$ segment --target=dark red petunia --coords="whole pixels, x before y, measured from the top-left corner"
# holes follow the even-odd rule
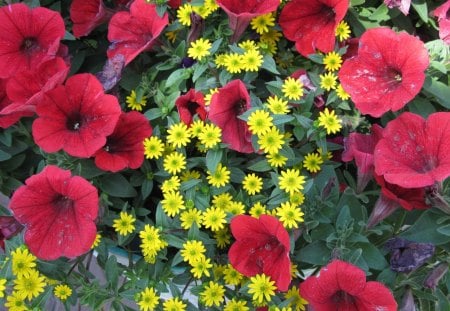
[[[59,47],[60,41],[65,36],[65,28],[63,20],[59,13],[42,7],[30,9],[26,4],[19,3],[4,6],[0,8],[0,78],[7,78],[12,76],[16,73],[26,69],[34,69],[44,61],[55,57]]]
[[[177,107],[180,118],[182,122],[189,126],[193,121],[193,117],[197,114],[201,120],[205,120],[207,112],[206,112],[204,96],[202,92],[198,92],[194,89],[190,89],[187,93],[181,96],[176,100],[175,104]]]
[[[281,13],[279,19],[279,23],[286,38],[295,42],[296,48],[299,53],[306,57],[311,54],[316,53],[316,50],[326,53],[334,50],[335,40],[335,31],[338,25],[343,19],[349,7],[349,0],[292,0],[286,4]]]
[[[182,2],[182,0],[169,0],[167,3],[171,8],[176,9],[181,6]]]
[[[376,146],[374,154],[375,171],[377,175],[382,175],[387,182],[406,188],[419,188],[433,185],[434,183],[444,181],[450,174],[450,123],[450,112],[440,112],[432,114],[426,119],[413,113],[405,112],[395,119],[389,122],[383,132],[383,137]]]
[[[372,179],[374,170],[374,154],[375,146],[382,137],[383,132],[383,128],[375,124],[372,128],[371,134],[367,135],[359,133],[351,133],[348,137],[344,138],[344,150],[341,157],[342,161],[347,162],[355,160],[357,168],[357,192],[359,193],[363,191],[369,181]]]
[[[17,122],[21,118],[26,116],[30,116],[34,115],[34,109],[15,109],[13,102],[9,98],[6,91],[7,79],[0,79],[0,128],[7,128],[11,126]],[[23,108],[28,108],[27,106]]]
[[[112,11],[105,6],[102,0],[73,0],[70,9],[70,17],[73,22],[73,32],[74,36],[78,38],[83,36],[87,36],[91,31],[100,25],[109,21],[112,16]]]
[[[439,30],[439,35],[440,39],[444,41],[445,43],[450,44],[450,0],[448,0],[440,6],[434,10],[433,15],[438,18]]]
[[[251,141],[251,133],[246,122],[238,118],[242,114],[246,111],[251,108],[251,102],[249,94],[244,83],[240,80],[234,80],[219,89],[218,93],[213,94],[209,108],[208,118],[222,130],[222,141],[228,144],[230,149],[245,153],[252,153],[254,150]]]
[[[423,42],[419,39],[404,32],[396,33],[388,28],[374,28],[366,31],[361,37],[359,43],[358,55],[345,61],[340,70],[338,75],[344,90],[349,93],[356,107],[361,113],[379,117],[389,110],[396,111],[402,108],[420,92],[425,78],[424,70],[429,66],[429,57]]]
[[[151,135],[152,129],[149,122],[144,115],[135,111],[126,113],[122,112],[116,126],[114,131],[107,139],[105,146],[97,151],[95,155],[95,163],[98,168],[107,171],[116,172],[126,168],[136,169],[140,167],[144,160],[144,151],[143,140]]]
[[[141,53],[151,49],[156,39],[161,33],[164,28],[168,23],[168,16],[166,12],[163,17],[159,17],[156,9],[156,5],[150,4],[144,0],[135,0],[130,7],[130,12],[119,12],[114,15],[109,23],[108,32],[108,39],[111,43],[108,49],[108,58],[112,58],[118,54],[124,55],[126,60],[126,65]]]
[[[304,282],[300,284],[300,295],[307,300],[310,306],[316,311],[330,311],[343,310],[347,311],[370,310],[397,311],[397,304],[391,292],[386,286],[379,282],[371,281],[367,282],[365,272],[361,269],[349,263],[339,260],[334,260],[330,263],[321,269],[318,276],[310,276]]]
[[[12,216],[0,216],[0,248],[4,249],[5,247],[5,240],[7,240],[18,234],[23,228],[23,226]]]
[[[232,234],[236,240],[230,248],[228,255],[231,265],[238,271],[244,275],[249,277],[263,273],[271,277],[280,291],[286,291],[291,281],[291,264],[289,256],[290,246],[290,242],[288,233],[279,220],[275,217],[268,215],[261,215],[258,219],[247,215],[239,215],[232,218],[230,226]]]
[[[47,166],[38,174],[32,176],[25,181],[26,184],[16,190],[11,198],[10,207],[16,219],[26,227],[24,239],[31,252],[37,257],[43,260],[53,260],[63,257],[73,258],[89,251],[96,237],[96,229],[95,220],[97,216],[99,200],[97,190],[90,182],[79,176],[72,176],[70,171],[61,169],[55,166]]]
[[[62,149],[72,156],[85,158],[90,157],[106,143],[106,137],[112,133],[120,116],[121,110],[116,96],[104,94],[103,87],[93,74],[78,74],[69,78],[64,86],[60,86],[46,93],[43,99],[36,107],[37,118],[32,124],[32,132],[35,143],[46,152],[56,152]]]
[[[231,40],[233,42],[237,42],[249,24],[252,19],[258,16],[276,11],[280,3],[280,0],[248,0],[244,1],[236,0],[216,0],[217,4],[225,11],[228,16],[229,20],[229,26],[233,33]]]
[[[411,0],[384,0],[384,4],[389,8],[391,9],[395,7],[397,7],[404,15],[408,15],[411,3]]]

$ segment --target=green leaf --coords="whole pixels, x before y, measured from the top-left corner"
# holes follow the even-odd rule
[[[438,222],[442,215],[437,213],[432,210],[425,210],[421,215],[408,229],[399,235],[401,237],[412,241],[424,243],[432,243],[436,245],[441,245],[450,242],[450,236],[439,232],[440,227],[442,232],[447,232],[446,225],[439,227],[435,226]]]
[[[352,219],[348,205],[346,205],[341,208],[341,209],[336,220],[336,227],[338,228],[342,228],[347,226]]]
[[[119,276],[117,260],[116,256],[112,255],[108,258],[108,259],[105,266],[105,272],[106,278],[112,289],[113,288],[117,288],[118,276]]]
[[[248,169],[257,172],[263,172],[270,171],[271,169],[270,165],[268,163],[266,159],[259,161],[254,164],[253,164],[246,168]]]
[[[362,249],[362,255],[364,258],[370,269],[381,270],[385,269],[388,265],[388,263],[385,258],[382,254],[379,249],[372,244],[368,243],[361,243],[356,245]]]
[[[297,260],[315,265],[323,265],[327,264],[331,256],[331,252],[323,241],[315,241],[307,245],[299,251],[296,257]]]
[[[213,149],[208,151],[206,155],[206,165],[209,171],[213,173],[214,173],[218,165],[222,159],[223,153],[221,149]]]
[[[195,83],[199,77],[208,69],[208,64],[206,63],[197,63],[194,67],[194,71],[192,79]]]
[[[428,23],[428,13],[427,2],[423,0],[413,0],[412,2],[412,6],[418,14],[420,18],[421,18],[423,22]]]
[[[185,242],[184,240],[174,235],[170,234],[169,234],[165,236],[165,239],[166,241],[169,245],[179,249],[182,249]]]
[[[272,73],[276,74],[280,74],[277,69],[277,68],[276,64],[274,60],[271,56],[266,54],[267,55],[264,55],[263,61],[262,68]]]
[[[450,109],[450,100],[449,102],[450,94],[450,90],[449,86],[441,82],[431,78],[427,76],[427,77],[423,86],[423,89],[427,92],[434,96],[440,105],[448,109]]]
[[[190,71],[184,68],[182,68],[174,71],[170,74],[165,83],[165,87],[168,88],[172,87],[173,86],[177,86],[184,80],[188,79],[190,75]]]
[[[120,174],[108,174],[103,176],[99,178],[100,182],[99,185],[100,189],[111,196],[116,197],[128,198],[129,197],[135,197],[137,194],[136,190],[134,189],[126,178]]]

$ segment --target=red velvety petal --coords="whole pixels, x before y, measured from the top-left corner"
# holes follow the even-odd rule
[[[449,154],[450,146],[450,112],[439,112],[430,115],[426,122],[426,128],[427,146],[428,154],[432,156],[435,166],[430,172],[434,179],[439,182],[445,180],[450,174],[450,152]]]
[[[396,311],[398,306],[390,290],[380,282],[370,281],[372,282],[367,282],[363,291],[359,295],[356,299],[356,303],[358,306],[358,310],[362,310],[366,311],[375,310]]]
[[[229,14],[238,15],[246,13],[256,16],[269,13],[275,11],[278,7],[281,1],[275,0],[268,0],[264,1],[252,0],[245,1],[243,2],[239,0],[217,0],[217,4],[224,10]]]
[[[73,22],[73,32],[75,37],[79,38],[79,37],[88,35],[92,30],[101,24],[108,21],[111,17],[111,15],[106,9],[102,0],[84,1],[86,0],[73,0],[70,9],[70,17]]]
[[[168,23],[168,16],[166,13],[162,18],[158,16],[155,5],[148,4],[145,0],[135,0],[131,6],[130,13],[126,12],[119,12],[114,15],[111,20],[108,29],[108,40],[112,43],[108,49],[108,58],[112,58],[118,54],[124,55],[126,59],[126,65],[142,52],[151,48],[155,40],[160,34],[164,28]]]
[[[133,169],[139,168],[142,164],[144,159],[144,153],[143,140],[151,135],[152,129],[148,121],[145,116],[138,112],[133,111],[128,113],[122,113],[114,131],[107,139],[105,147],[100,149],[95,155],[95,162],[96,166],[103,170],[115,172],[129,167]]]
[[[175,104],[177,107],[180,118],[181,121],[189,126],[193,121],[193,117],[196,113],[202,121],[205,119],[207,114],[205,106],[204,97],[202,93],[194,90],[196,89],[190,89],[186,94],[182,95],[176,100]]]
[[[256,260],[253,255],[254,255],[254,241],[248,240],[243,241],[237,241],[233,243],[229,250],[228,255],[229,260],[231,265],[238,271],[245,276],[250,277],[260,273],[262,273],[262,267],[256,264]]]
[[[263,273],[269,276],[273,280],[275,281],[275,285],[277,286],[277,290],[282,291],[287,291],[291,282],[291,263],[288,251],[284,250],[274,253],[273,258],[269,258],[264,262]]]

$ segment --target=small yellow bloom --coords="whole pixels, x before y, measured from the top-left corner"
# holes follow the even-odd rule
[[[180,173],[182,171],[186,168],[186,158],[183,153],[177,152],[171,152],[173,153],[167,155],[164,160],[163,162],[163,166],[165,170],[169,173],[173,175],[174,174]]]
[[[338,70],[341,66],[342,62],[342,57],[337,52],[333,51],[328,53],[327,53],[323,59],[323,62],[327,71],[334,71]]]
[[[212,172],[208,171],[208,174],[207,179],[209,184],[213,186],[218,188],[224,186],[229,183],[230,179],[230,171],[220,163],[219,163],[214,172]]]
[[[182,122],[176,124],[174,124],[168,129],[167,134],[167,141],[171,144],[177,148],[183,147],[188,145],[187,144],[191,141],[190,135],[190,131],[188,131],[188,128],[186,124]]]
[[[336,38],[337,36],[339,40],[339,41],[343,41],[349,38],[351,33],[349,25],[343,20],[338,24],[338,25],[335,31]]]
[[[253,300],[254,300],[260,303],[266,302],[270,302],[272,298],[275,294],[275,291],[277,288],[274,281],[271,280],[270,277],[263,274],[258,274],[250,278],[250,283],[247,288],[249,288],[248,293],[253,295]]]
[[[144,96],[142,96],[140,101],[138,103],[137,99],[137,95],[135,91],[136,90],[132,90],[129,96],[126,97],[126,101],[127,105],[130,109],[138,111],[142,111],[144,106],[146,105],[146,99],[148,99]]]
[[[318,121],[319,119],[319,126],[321,126],[325,128],[327,132],[328,135],[338,133],[341,129],[342,128],[341,121],[336,115],[334,110],[331,111],[327,108],[325,108],[321,113],[320,111]]]
[[[205,306],[209,307],[216,306],[220,306],[224,299],[225,288],[221,285],[218,283],[211,281],[205,285],[203,289],[203,290],[200,294],[200,300]]]
[[[305,156],[303,163],[304,168],[308,170],[309,172],[314,173],[318,172],[321,168],[320,165],[323,164],[323,159],[321,155],[317,153],[310,153]]]
[[[261,109],[257,109],[250,114],[248,118],[247,124],[249,128],[250,131],[254,134],[259,136],[260,135],[265,133],[269,131],[273,125],[273,119],[267,111]]]
[[[211,42],[207,39],[200,38],[195,41],[191,43],[191,47],[188,50],[188,56],[192,58],[197,60],[201,60],[205,57],[211,54],[209,50],[212,46]]]
[[[273,27],[275,24],[275,18],[273,14],[271,13],[267,13],[269,14],[263,14],[256,17],[251,20],[250,25],[251,23],[251,28],[257,32],[258,34],[262,34],[267,32],[269,31],[269,27]]]
[[[250,195],[254,195],[260,192],[262,188],[263,184],[262,178],[253,173],[246,175],[242,183],[243,185],[243,189]]]
[[[72,290],[68,285],[64,284],[59,284],[61,285],[57,285],[54,289],[54,293],[55,297],[59,298],[61,301],[65,301],[66,299],[72,295]]]
[[[119,213],[119,218],[114,220],[113,223],[113,227],[117,233],[124,236],[129,234],[133,232],[135,229],[134,223],[136,219],[133,215],[129,214],[123,211]]]
[[[180,23],[183,25],[188,27],[191,26],[191,14],[193,11],[193,7],[188,3],[186,3],[178,8],[177,13],[177,17]]]
[[[157,159],[161,157],[163,153],[164,149],[164,144],[159,137],[155,136],[151,136],[151,137],[145,139],[143,143],[144,145],[144,154],[147,159]]]
[[[304,93],[303,88],[303,84],[299,79],[295,79],[291,77],[288,77],[284,82],[282,86],[282,91],[284,96],[289,99],[292,100],[298,100],[302,97]]]
[[[329,72],[321,75],[320,76],[320,87],[325,90],[329,91],[336,88],[337,84],[337,76],[333,73]]]
[[[303,190],[303,186],[305,182],[305,177],[301,175],[299,171],[295,169],[287,169],[286,171],[282,171],[278,179],[279,188],[290,194]]]
[[[150,287],[148,287],[145,289],[139,294],[137,303],[142,311],[153,311],[157,307],[159,303],[159,299],[160,299],[157,293],[154,288]]]

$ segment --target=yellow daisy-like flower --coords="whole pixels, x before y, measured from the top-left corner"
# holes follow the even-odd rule
[[[263,42],[273,44],[276,46],[276,42],[277,42],[283,37],[282,33],[274,28],[272,28],[268,30],[270,31],[264,32],[266,33],[261,34],[260,39]]]
[[[225,65],[224,65],[226,70],[230,73],[240,73],[243,69],[243,56],[237,53],[231,53],[226,55],[224,61]]]
[[[276,214],[280,220],[283,224],[284,227],[288,229],[294,228],[298,228],[298,223],[300,223],[304,221],[303,217],[302,217],[304,214],[299,207],[289,202],[285,202],[281,204],[281,206],[276,209]]]
[[[168,216],[173,217],[178,214],[179,214],[181,210],[185,209],[185,203],[183,197],[179,191],[170,191],[172,192],[165,193],[161,202],[161,206],[164,211]]]
[[[37,258],[32,254],[25,247],[21,247],[11,252],[12,266],[12,272],[15,276],[19,277],[28,275],[34,270],[36,266],[36,262]]]
[[[245,206],[242,202],[236,201],[231,201],[228,206],[224,209],[225,211],[234,215],[238,215],[246,213],[245,212]]]
[[[245,40],[237,45],[245,51],[257,50],[257,46],[255,42],[256,41],[250,40]]]
[[[97,233],[94,241],[91,247],[91,249],[94,249],[95,248],[100,244],[101,240],[102,237],[100,233]]]
[[[203,5],[199,6],[195,5],[194,7],[193,5],[193,11],[203,19],[204,19],[210,15],[211,13],[207,7]]]
[[[173,175],[178,173],[185,169],[186,167],[186,158],[182,153],[176,152],[172,152],[166,156],[163,162],[163,166],[165,170],[169,173]]]
[[[205,122],[199,119],[192,122],[189,128],[190,136],[193,137],[199,137],[200,133],[202,132],[205,125]]]
[[[260,135],[265,133],[269,131],[273,125],[273,119],[267,111],[261,109],[257,109],[250,114],[248,118],[247,123],[248,126],[250,131],[254,134],[259,136]]]
[[[10,311],[25,311],[29,310],[28,306],[25,303],[24,297],[23,296],[20,292],[14,291],[11,294],[7,295],[6,299],[6,303],[3,305]]]
[[[295,79],[291,77],[289,77],[283,82],[282,89],[283,95],[287,98],[291,100],[298,100],[302,97],[304,93],[303,88],[303,84],[299,79]]]
[[[219,92],[219,88],[212,88],[214,89],[210,89],[208,93],[206,94],[204,99],[205,101],[205,105],[208,106],[210,105],[211,101],[211,97],[215,94]]]
[[[230,172],[225,166],[224,168],[220,162],[216,168],[215,172],[211,173],[213,172],[208,171],[208,174],[207,179],[209,184],[213,186],[218,188],[224,186],[229,183],[230,179]]]
[[[230,193],[226,192],[218,195],[214,195],[212,200],[213,206],[221,209],[226,210],[228,206],[232,203],[233,199],[233,198]]]
[[[318,147],[317,151],[321,156],[323,160],[329,160],[333,158],[333,155],[331,151],[327,151],[325,154],[320,147],[319,149]]]
[[[173,124],[168,130],[167,141],[174,146],[178,148],[185,146],[191,141],[190,132],[188,129],[187,125],[185,123],[179,122],[181,123]]]
[[[321,155],[317,153],[310,153],[305,156],[303,163],[304,168],[308,170],[309,172],[314,173],[318,172],[321,168],[320,165],[323,164],[323,159]]]
[[[177,297],[173,298],[171,298],[167,300],[163,303],[163,311],[185,311],[187,307],[187,305]]]
[[[284,143],[284,135],[280,133],[279,129],[277,127],[273,126],[267,131],[259,136],[258,143],[261,148],[265,153],[272,154],[278,153],[278,151],[283,148],[282,147]]]
[[[143,141],[144,147],[144,154],[147,159],[157,159],[161,157],[163,153],[164,149],[164,144],[159,137],[155,136],[150,136],[152,137],[147,138]]]
[[[323,59],[323,62],[327,71],[335,71],[339,69],[341,67],[342,63],[342,59],[341,55],[334,51],[333,51],[326,54]]]
[[[263,184],[263,182],[262,178],[253,173],[246,175],[242,183],[243,185],[243,189],[250,195],[254,195],[260,192],[262,188]]]
[[[182,171],[181,177],[181,181],[183,182],[188,181],[194,179],[199,179],[201,178],[201,174],[198,171],[194,170],[187,170],[183,172]]]
[[[274,281],[271,280],[270,277],[263,274],[258,274],[250,278],[250,283],[248,286],[249,290],[248,291],[249,294],[252,294],[254,300],[260,303],[266,302],[270,302],[272,298],[275,294],[275,291],[277,288]]]
[[[343,100],[347,100],[351,97],[350,96],[343,88],[341,84],[339,84],[336,89],[336,93],[339,98]]]
[[[266,207],[262,204],[259,202],[257,202],[250,208],[249,213],[250,215],[255,218],[259,218],[259,216],[260,216],[267,213]]]
[[[164,194],[173,191],[178,191],[180,187],[181,182],[179,177],[175,175],[173,176],[163,182],[160,188],[163,193]]]
[[[22,297],[30,300],[38,296],[43,292],[46,285],[44,276],[40,276],[39,272],[36,270],[32,270],[26,275],[22,275],[17,277],[14,281],[15,285],[14,286],[14,290],[18,292]]]
[[[191,13],[193,12],[193,8],[190,4],[186,3],[178,8],[177,13],[177,17],[180,23],[181,24],[188,27],[191,26]]]
[[[291,307],[296,311],[305,311],[306,309],[306,305],[309,303],[300,295],[299,290],[296,286],[292,286],[285,294],[284,296],[286,300],[290,300],[289,305]]]
[[[121,235],[125,236],[131,233],[135,230],[135,226],[134,224],[136,220],[136,218],[132,215],[124,211],[123,211],[119,213],[119,218],[114,220],[112,225],[116,232]]]
[[[221,141],[222,132],[221,128],[220,128],[214,124],[206,124],[203,128],[201,132],[198,136],[200,142],[207,148],[212,148],[218,145]]]
[[[251,24],[251,28],[257,32],[258,34],[262,34],[268,32],[270,27],[273,27],[275,24],[275,18],[273,14],[269,13],[267,14],[260,15],[252,19],[250,23]]]
[[[205,285],[201,293],[200,294],[200,300],[205,306],[209,307],[216,306],[220,306],[224,299],[225,288],[221,285],[218,283],[211,281]]]
[[[189,240],[184,243],[180,253],[184,261],[188,262],[191,266],[193,262],[194,262],[198,260],[203,256],[203,258],[206,251],[206,249],[202,241],[194,240]]]
[[[278,184],[280,189],[285,191],[286,193],[291,194],[303,190],[303,186],[305,182],[305,177],[301,175],[299,170],[293,169],[287,169],[286,171],[282,171],[279,177],[278,178]]]
[[[351,31],[349,25],[343,19],[338,25],[335,31],[335,36],[339,38],[338,39],[339,41],[343,41],[349,38],[350,38]]]
[[[142,111],[143,107],[145,106],[147,102],[146,99],[148,99],[144,96],[142,96],[140,101],[138,103],[137,99],[137,95],[135,91],[136,90],[132,90],[129,96],[126,97],[126,101],[127,105],[130,109],[138,111]]]
[[[319,126],[321,126],[326,129],[328,135],[338,133],[341,129],[342,128],[341,121],[336,115],[334,110],[331,111],[327,108],[326,108],[321,113],[320,111],[318,121],[319,119]]]
[[[277,51],[278,47],[277,48],[277,43],[273,41],[263,41],[261,37],[260,40],[258,43],[258,47],[265,53],[270,55],[274,55]]]
[[[204,0],[204,4],[203,5],[211,12],[213,12],[217,10],[218,8],[219,10],[219,6],[216,2],[216,0]]]
[[[155,310],[159,303],[160,298],[154,288],[150,287],[148,287],[141,292],[140,292],[138,296],[140,298],[136,301],[141,311],[151,311]]]
[[[224,228],[226,223],[226,214],[224,210],[214,207],[209,207],[204,211],[202,225],[207,229],[211,229],[211,231],[218,231]]]
[[[289,112],[289,108],[288,101],[286,101],[282,99],[275,95],[270,97],[267,100],[267,108],[274,114],[286,114]]]
[[[7,280],[5,279],[0,279],[0,298],[3,298],[4,296],[4,294],[6,287]]]
[[[139,232],[139,236],[141,240],[140,247],[146,261],[151,263],[155,261],[155,258],[158,252],[167,246],[167,242],[163,240],[160,234],[160,229],[154,227],[147,224],[143,227],[145,228]]]
[[[207,39],[200,38],[195,41],[191,43],[191,47],[188,50],[188,56],[192,58],[197,60],[201,60],[205,57],[211,54],[209,50],[212,46],[211,42]]]
[[[234,267],[230,264],[228,264],[224,270],[223,273],[223,278],[228,285],[232,285],[237,286],[235,285],[240,285],[244,277],[241,273],[234,269]]]
[[[302,205],[305,199],[305,196],[300,192],[293,192],[295,193],[291,193],[289,197],[289,202],[294,205],[297,206],[298,206]]]
[[[224,308],[224,311],[248,311],[250,310],[248,306],[247,308],[247,302],[244,300],[238,300],[235,298],[233,298],[233,299],[227,302]]]
[[[325,90],[329,91],[336,88],[337,84],[337,77],[334,73],[328,72],[329,73],[325,73],[319,76],[320,78],[320,87]]]
[[[274,153],[270,154],[267,154],[266,157],[268,162],[271,167],[281,167],[285,165],[288,159],[284,156],[279,153]]]
[[[214,62],[217,68],[221,68],[225,66],[226,62],[226,60],[227,54],[222,53],[220,54],[215,55]]]
[[[217,246],[218,248],[222,249],[229,245],[231,241],[231,235],[228,229],[229,228],[224,227],[226,228],[214,232],[214,239],[216,240]]]
[[[181,227],[186,230],[190,229],[195,222],[198,227],[200,227],[202,219],[202,212],[196,208],[192,208],[182,212],[180,215]]]
[[[58,298],[62,301],[64,301],[69,297],[72,295],[72,290],[68,285],[64,284],[59,284],[61,285],[57,285],[54,289],[54,296]]]
[[[170,42],[173,43],[174,43],[177,37],[177,35],[178,31],[168,31],[164,33],[166,34],[165,35]]]
[[[211,269],[213,265],[211,263],[211,259],[207,258],[203,255],[196,260],[191,263],[190,263],[192,267],[190,271],[195,278],[200,279],[204,276],[209,277],[210,275],[209,269]]]
[[[249,50],[245,52],[242,56],[242,69],[245,71],[254,71],[254,72],[258,71],[261,66],[262,66],[263,60],[263,55],[256,49],[252,50]]]

